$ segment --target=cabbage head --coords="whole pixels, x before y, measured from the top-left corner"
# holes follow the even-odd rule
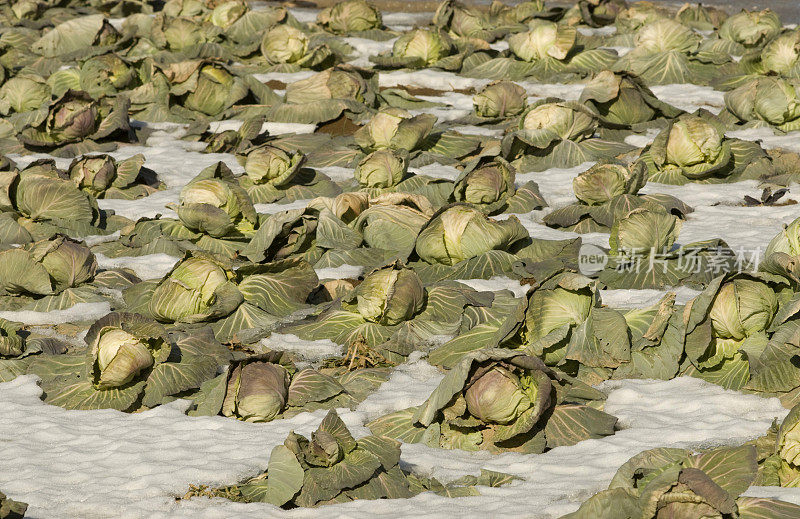
[[[415,248],[418,256],[424,261],[431,264],[454,265],[492,250],[501,250],[510,251],[514,245],[529,237],[527,232],[515,216],[499,221],[488,218],[483,212],[467,204],[455,204],[435,215],[420,232],[417,238]]]

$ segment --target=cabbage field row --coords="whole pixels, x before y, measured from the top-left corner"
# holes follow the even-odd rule
[[[385,12],[366,0],[347,0],[316,10],[234,0],[16,0],[0,6],[0,454],[0,517],[422,517],[708,518],[777,519],[800,517],[800,249],[800,210],[793,194],[800,177],[800,30],[769,10],[733,13],[693,3],[673,11],[649,2],[579,0],[566,9],[537,0],[476,6],[443,0],[434,13]]]

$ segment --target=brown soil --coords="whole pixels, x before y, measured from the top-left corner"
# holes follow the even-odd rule
[[[287,85],[283,82],[276,80],[273,79],[266,82],[265,84],[269,87],[274,90],[285,90]]]
[[[325,133],[334,136],[347,136],[352,135],[361,127],[354,123],[344,115],[342,115],[336,119],[321,124],[316,128],[316,133]]]

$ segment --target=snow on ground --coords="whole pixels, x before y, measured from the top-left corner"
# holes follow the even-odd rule
[[[297,354],[310,362],[314,362],[333,357],[341,356],[343,353],[343,347],[327,339],[311,341],[301,339],[295,335],[291,334],[285,334],[273,333],[267,338],[261,340],[257,345],[265,351],[284,351]]]
[[[492,81],[485,79],[478,79],[459,76],[451,72],[442,71],[427,69],[410,71],[406,70],[388,71],[381,71],[379,77],[379,85],[382,87],[389,87],[406,86],[422,88],[427,88],[444,91],[451,90],[460,90],[479,89]]]
[[[173,267],[180,259],[163,253],[144,255],[136,257],[127,257],[111,258],[99,253],[95,255],[99,267],[103,269],[124,268],[130,268],[141,280],[158,279],[170,272]]]
[[[525,296],[529,287],[528,285],[521,285],[519,280],[512,279],[505,276],[494,276],[486,280],[478,279],[471,279],[455,280],[479,291],[489,291],[508,290],[512,292],[514,296],[520,298]]]
[[[656,96],[661,100],[688,112],[693,112],[700,108],[704,108],[716,114],[720,112],[724,107],[724,93],[707,86],[694,85],[690,84],[673,84],[671,85],[660,85],[652,86],[651,89]]]
[[[752,128],[740,130],[730,131],[725,134],[729,137],[738,138],[743,140],[754,141],[760,141],[765,148],[782,148],[796,152],[800,152],[800,141],[798,138],[798,132],[792,132],[783,135],[775,134],[773,130],[769,128]]]
[[[553,518],[576,509],[582,500],[605,487],[619,466],[636,453],[653,447],[704,447],[739,443],[762,435],[774,418],[782,418],[787,412],[777,400],[730,392],[696,379],[680,378],[669,381],[616,381],[605,384],[609,397],[605,410],[619,417],[622,429],[613,436],[556,449],[541,455],[471,453],[434,449],[421,445],[402,445],[402,463],[408,468],[448,480],[466,474],[476,474],[481,467],[510,473],[525,478],[503,488],[481,488],[482,497],[450,499],[427,493],[404,500],[360,501],[317,509],[279,510],[269,504],[242,504],[202,498],[176,502],[174,498],[185,493],[190,484],[224,485],[257,474],[266,467],[270,450],[292,430],[308,435],[324,417],[322,410],[264,424],[251,424],[220,417],[190,417],[184,416],[185,400],[133,415],[112,411],[69,411],[41,403],[34,377],[25,376],[0,386],[0,455],[5,463],[0,475],[0,487],[11,498],[28,502],[30,518],[181,518],[324,517],[332,518],[375,517],[420,517],[433,518],[501,516],[539,518]],[[340,410],[340,415],[357,437],[368,433],[362,424],[385,413],[421,403],[442,378],[437,369],[414,357],[395,370],[390,380],[353,411]]]
[[[602,303],[608,307],[625,309],[632,308],[644,308],[658,303],[667,293],[672,292],[676,294],[676,304],[683,305],[693,298],[700,294],[701,291],[682,286],[666,290],[642,289],[608,289],[600,291]]]
[[[290,133],[304,134],[311,133],[315,130],[316,124],[291,123],[271,122],[266,122],[262,125],[261,132],[265,131],[275,135]],[[237,131],[241,126],[244,121],[234,120],[225,120],[223,121],[214,121],[209,124],[210,131],[215,132],[219,132],[231,130]]]
[[[350,65],[368,68],[372,66],[369,57],[377,55],[392,50],[393,45],[397,38],[393,38],[385,41],[377,41],[363,38],[353,37],[347,37],[342,40],[354,48],[354,59],[349,61]]]
[[[320,280],[329,279],[337,279],[356,278],[364,272],[364,266],[355,266],[346,264],[333,268],[319,268],[315,269],[317,275]]]
[[[78,303],[64,310],[55,310],[47,312],[40,312],[24,310],[16,311],[0,311],[0,318],[23,323],[27,325],[49,325],[73,322],[93,321],[108,314],[111,310],[109,302],[94,302],[92,303]]]
[[[734,250],[740,250],[754,251],[760,248],[762,255],[770,239],[778,233],[784,226],[798,217],[799,211],[796,205],[769,207],[732,207],[721,205],[711,207],[705,206],[696,207],[695,212],[691,213],[682,228],[678,241],[683,244],[714,238],[722,238]]]
[[[189,418],[184,413],[186,404],[183,400],[132,416],[114,411],[68,411],[41,403],[34,377],[26,376],[0,386],[0,459],[4,459],[0,488],[12,498],[30,503],[29,518],[85,517],[103,518],[370,517],[556,517],[576,509],[582,501],[606,486],[619,466],[636,453],[655,446],[698,447],[736,444],[761,435],[773,420],[787,414],[777,400],[727,391],[696,379],[681,378],[670,381],[611,381],[601,386],[610,394],[605,410],[619,417],[622,428],[616,435],[537,455],[472,453],[434,449],[421,445],[403,445],[403,466],[448,480],[488,467],[525,478],[503,488],[481,489],[482,497],[447,499],[429,493],[405,500],[355,502],[318,509],[281,511],[267,504],[244,504],[200,498],[176,503],[190,484],[223,485],[259,473],[266,466],[271,448],[282,442],[290,429],[308,435],[325,415],[322,411],[264,424],[250,424],[220,417]],[[772,236],[799,214],[796,206],[741,207],[743,195],[759,196],[758,182],[748,181],[731,184],[673,186],[651,183],[642,192],[672,194],[695,208],[682,227],[679,243],[720,237],[735,249],[763,250]],[[99,200],[100,207],[133,219],[158,215],[176,217],[165,205],[176,202],[180,189],[204,168],[222,160],[238,175],[244,172],[232,154],[202,154],[203,143],[180,140],[183,126],[165,123],[148,125],[154,129],[145,146],[123,146],[111,154],[119,160],[143,152],[146,167],[155,170],[168,189],[139,200]],[[339,410],[343,419],[358,437],[369,433],[362,425],[385,413],[422,403],[441,380],[443,374],[415,353],[392,373],[392,378],[353,411]],[[435,114],[441,122],[459,119],[472,111],[472,93],[491,82],[435,70],[380,72],[379,86],[423,88],[444,91],[444,95],[419,97],[444,105],[415,111]],[[517,175],[517,184],[535,180],[550,207],[517,216],[533,238],[553,239],[581,238],[586,243],[608,247],[608,233],[579,234],[547,228],[541,220],[549,211],[575,202],[571,180],[594,163]],[[708,87],[682,84],[651,87],[660,99],[690,112],[703,107],[717,114],[724,105],[723,93]],[[65,310],[50,312],[0,312],[0,317],[38,326],[97,319],[110,311],[109,303],[82,303]],[[343,353],[342,347],[329,340],[306,341],[289,334],[275,334],[259,342],[261,348],[291,351],[310,363]],[[177,259],[162,253],[143,257],[97,258],[100,268],[130,268],[144,279],[157,279],[169,271]],[[602,290],[603,303],[613,308],[639,308],[657,303],[668,290]],[[730,136],[800,152],[799,134],[777,135],[765,128],[728,132]],[[552,97],[577,100],[583,87],[579,84],[543,84],[521,81],[531,100]],[[348,37],[354,65],[367,65],[369,57],[391,49],[394,40],[381,42]],[[486,280],[459,280],[477,290],[508,290],[523,298],[528,288],[507,277],[499,276]],[[383,20],[389,27],[406,29],[427,22],[431,14],[386,13]],[[413,173],[454,180],[461,172],[452,166],[432,164],[412,169]],[[746,495],[776,497],[800,504],[799,490],[753,487]],[[358,277],[364,268],[347,265],[316,271],[320,279]],[[256,74],[257,79],[288,84],[313,76],[314,72]],[[264,123],[270,134],[313,132],[315,125]],[[256,204],[257,211],[266,214],[306,207],[307,199],[285,204]],[[502,130],[473,126],[457,126],[458,132],[499,138]],[[320,168],[336,182],[352,178],[350,168]],[[674,290],[678,304],[684,304],[699,292],[682,286]],[[299,21],[314,22],[318,10],[291,9]],[[211,123],[212,131],[238,129],[242,121]],[[646,146],[656,132],[628,138],[629,145]],[[48,155],[11,156],[21,167]],[[580,31],[587,34],[608,34],[614,27]],[[72,159],[56,159],[57,166],[65,169]],[[108,237],[89,237],[86,242],[100,243]],[[496,42],[492,47],[502,51],[506,42]]]
[[[461,171],[452,166],[435,163],[415,168],[409,168],[409,171],[421,175],[425,175],[436,178],[440,178],[448,180],[454,180],[459,176]]]

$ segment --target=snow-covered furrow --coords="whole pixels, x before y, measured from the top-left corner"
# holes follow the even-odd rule
[[[324,412],[307,413],[265,424],[249,424],[221,417],[190,418],[184,415],[185,400],[133,415],[112,411],[69,411],[42,403],[34,377],[26,376],[0,386],[0,456],[3,460],[0,487],[9,497],[30,503],[30,518],[168,518],[327,517],[332,518],[375,517],[479,517],[494,516],[548,518],[570,512],[593,493],[605,488],[618,467],[639,451],[660,446],[701,447],[739,443],[763,434],[774,418],[782,418],[786,413],[777,400],[731,392],[690,377],[665,381],[615,381],[604,384],[609,396],[605,410],[619,417],[621,430],[611,437],[586,441],[538,455],[472,453],[434,449],[420,445],[403,445],[402,463],[408,468],[448,480],[486,468],[510,473],[525,478],[502,488],[482,488],[480,497],[449,499],[427,493],[405,500],[361,501],[315,509],[301,509],[285,512],[266,504],[243,504],[203,498],[176,501],[192,484],[223,485],[258,473],[266,467],[270,450],[292,430],[308,435],[322,419]],[[384,413],[421,403],[442,378],[436,369],[415,357],[395,370],[391,379],[353,411],[340,410],[343,420],[358,437],[369,433],[362,424]]]

